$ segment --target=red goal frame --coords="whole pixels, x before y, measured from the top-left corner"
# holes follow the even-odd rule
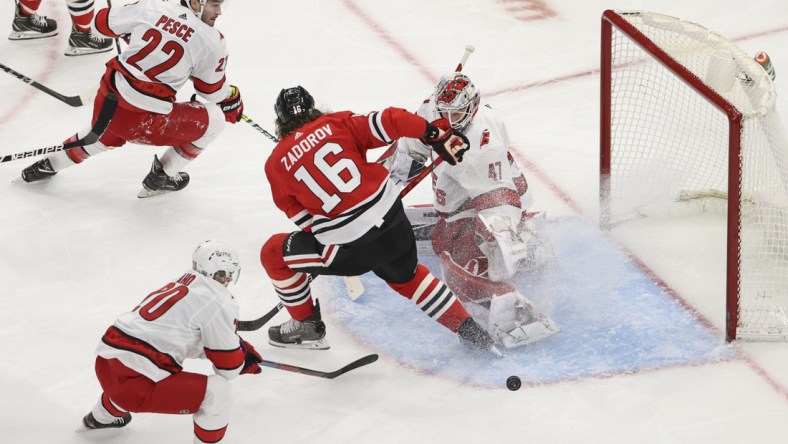
[[[726,341],[732,341],[736,339],[739,309],[740,271],[740,254],[741,172],[742,168],[741,147],[742,114],[737,108],[714,91],[700,79],[661,49],[646,36],[622,17],[627,12],[617,12],[613,10],[605,10],[601,22],[600,117],[600,227],[605,230],[610,229],[610,207],[609,200],[611,189],[610,185],[611,169],[611,113],[612,73],[614,68],[612,61],[613,27],[625,35],[658,61],[668,70],[678,77],[723,113],[727,118],[729,125],[728,142],[729,146],[728,167],[728,190],[726,266],[726,322],[725,333]]]

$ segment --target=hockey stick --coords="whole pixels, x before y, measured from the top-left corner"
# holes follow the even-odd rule
[[[276,143],[280,141],[278,139],[263,128],[255,122],[250,118],[244,114],[242,114],[241,119],[250,125],[254,128],[259,132],[263,134],[271,140]]]
[[[370,354],[359,359],[333,372],[327,372],[309,369],[281,363],[265,360],[258,363],[259,365],[272,368],[323,378],[328,379],[333,379],[341,375],[358,368],[372,363],[378,360],[378,354]]]
[[[407,183],[400,192],[400,198],[402,199],[426,177],[431,174],[434,169],[444,160],[440,156],[437,159],[431,162],[429,166],[425,166],[422,170]],[[475,47],[471,45],[466,45],[465,50],[455,70],[455,73],[461,72],[468,60],[471,54],[475,51]],[[362,283],[358,279],[358,285],[361,286],[361,291],[349,291],[352,300],[355,301],[364,293]],[[397,150],[394,143],[381,157],[378,161],[379,163],[384,159],[394,154],[391,148]]]
[[[257,319],[249,321],[239,321],[237,325],[237,331],[254,331],[259,329],[273,318],[284,306],[282,302],[279,302],[276,306],[267,313],[261,317]]]
[[[88,134],[84,137],[78,140],[64,144],[41,148],[25,152],[3,156],[0,163],[61,151],[93,144],[99,139],[106,129],[110,122],[113,116],[118,103],[118,99],[115,95],[110,93],[105,98],[95,123]]]
[[[82,106],[91,100],[96,95],[94,90],[75,96],[66,96],[51,89],[35,81],[4,64],[0,63],[0,68],[6,72],[28,84],[53,97],[73,107],[78,107]]]

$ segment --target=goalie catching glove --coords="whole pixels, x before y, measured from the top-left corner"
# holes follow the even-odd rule
[[[451,165],[455,165],[461,161],[464,154],[470,147],[467,137],[459,131],[453,130],[446,119],[439,119],[431,123],[427,123],[427,128],[420,140],[431,147],[445,161]]]
[[[244,108],[243,102],[241,98],[239,89],[235,86],[231,85],[231,92],[229,97],[217,104],[225,115],[225,120],[230,123],[236,123],[241,120]]]

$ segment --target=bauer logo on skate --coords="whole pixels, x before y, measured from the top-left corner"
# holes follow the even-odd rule
[[[329,125],[325,125],[308,134],[302,141],[290,148],[290,149],[280,160],[285,167],[286,171],[290,171],[293,165],[307,152],[308,152],[321,141],[327,137],[333,134],[333,132]]]

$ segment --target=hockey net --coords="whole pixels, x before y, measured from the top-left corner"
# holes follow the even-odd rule
[[[609,11],[603,13],[602,26],[600,178],[600,225],[605,228],[680,207],[701,211],[716,209],[727,217],[726,340],[788,340],[788,142],[775,107],[776,92],[772,81],[762,67],[733,43],[697,24],[650,12]]]

